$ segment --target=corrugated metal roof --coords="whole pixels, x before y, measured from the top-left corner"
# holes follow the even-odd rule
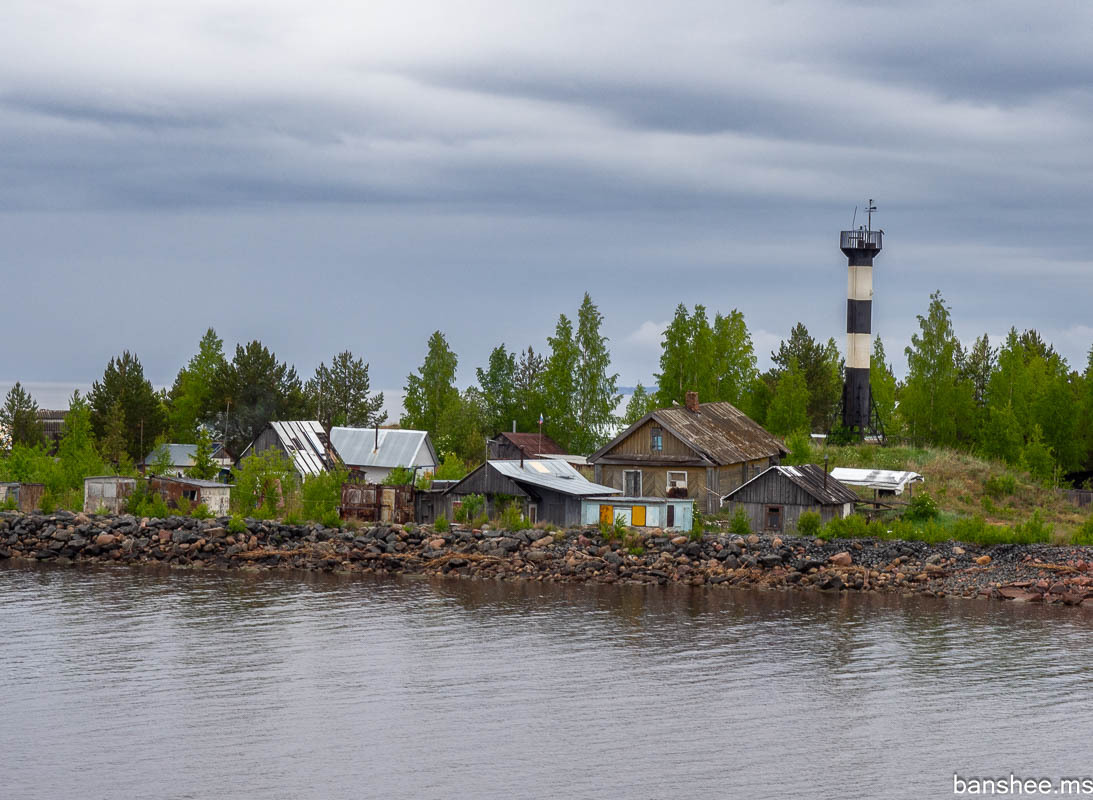
[[[438,460],[427,432],[422,431],[395,429],[378,429],[378,448],[376,447],[377,433],[375,428],[333,427],[330,434],[331,443],[346,466],[390,468],[420,466],[436,467]]]
[[[836,467],[831,470],[831,475],[845,484],[862,486],[880,490],[893,491],[896,495],[901,494],[906,486],[911,483],[924,481],[924,477],[918,473],[910,471],[882,470],[874,470],[854,468]]]
[[[730,499],[747,486],[767,476],[770,472],[775,471],[794,483],[823,505],[854,503],[859,500],[858,495],[827,473],[825,486],[825,472],[822,466],[811,464],[792,466],[772,466],[726,495],[723,499]]]
[[[313,419],[306,421],[277,421],[269,423],[279,438],[282,446],[289,455],[297,472],[302,475],[317,475],[333,469],[337,462],[337,457],[321,424]]]
[[[504,432],[499,435],[507,440],[522,451],[529,458],[551,454],[565,455],[564,450],[553,440],[548,436],[535,433],[514,433]]]
[[[149,453],[144,462],[150,464],[157,460],[157,456],[163,448],[167,449],[171,466],[192,467],[195,462],[197,444],[176,444],[172,443],[159,446]]]
[[[651,418],[655,420],[711,463],[721,466],[766,458],[788,452],[782,442],[728,402],[700,403],[696,412],[682,406],[652,411],[594,454],[588,459],[594,462],[608,453],[619,443]],[[660,456],[653,456],[645,460],[656,460]]]
[[[510,460],[492,460],[488,462],[489,466],[499,473],[518,483],[525,483],[561,493],[577,496],[612,495],[620,493],[618,489],[590,482],[566,461],[549,459],[520,461]]]
[[[172,482],[204,488],[232,488],[235,484],[226,484],[211,480],[172,476],[155,476],[155,479],[161,481]]]

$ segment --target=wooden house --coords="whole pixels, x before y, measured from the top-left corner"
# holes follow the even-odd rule
[[[437,514],[443,513],[451,520],[459,506],[468,495],[482,495],[486,500],[485,510],[491,517],[501,512],[504,506],[512,502],[519,503],[525,517],[531,522],[550,522],[562,527],[576,527],[582,523],[582,498],[615,494],[617,490],[590,482],[575,469],[564,461],[548,459],[522,461],[500,460],[487,461],[444,492],[445,504],[436,510]]]
[[[782,442],[727,402],[698,403],[697,393],[689,392],[686,406],[651,411],[587,459],[594,467],[594,481],[620,490],[627,497],[681,497],[694,499],[695,508],[705,513],[714,513],[719,510],[722,496],[778,462],[787,452]]]
[[[773,466],[725,496],[724,507],[734,514],[737,508],[743,508],[750,518],[752,531],[779,533],[796,530],[798,519],[802,513],[810,511],[819,513],[824,523],[836,518],[845,518],[853,512],[858,496],[850,489],[825,472],[822,466],[815,465]]]
[[[528,460],[543,459],[560,460],[569,464],[588,479],[593,478],[593,470],[586,457],[579,455],[566,453],[561,446],[548,436],[538,433],[502,432],[487,442],[489,460]]]

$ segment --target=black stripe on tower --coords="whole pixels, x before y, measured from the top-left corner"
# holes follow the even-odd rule
[[[847,304],[847,333],[862,333],[867,334],[871,333],[871,300],[860,300],[848,299]]]
[[[870,397],[869,368],[852,368],[848,367],[845,371],[844,404],[843,425],[848,428],[856,428],[861,431],[868,430],[870,419]]]
[[[844,250],[848,258],[848,266],[867,266],[872,267],[874,254],[879,251],[871,249],[852,249],[848,253]]]

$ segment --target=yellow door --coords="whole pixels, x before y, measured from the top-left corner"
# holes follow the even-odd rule
[[[600,514],[599,516],[601,524],[612,525],[614,522],[614,509],[612,505],[606,505],[600,504]]]
[[[646,506],[634,506],[632,509],[632,525],[635,527],[642,527],[646,525]]]

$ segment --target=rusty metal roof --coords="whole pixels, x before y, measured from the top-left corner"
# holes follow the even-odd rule
[[[522,451],[528,459],[543,455],[566,455],[565,451],[553,440],[548,436],[535,433],[514,433],[502,432],[499,436],[507,440]]]
[[[711,464],[722,466],[782,455],[788,452],[782,442],[728,402],[699,403],[697,412],[682,406],[652,411],[590,457],[593,462],[609,453],[613,448],[650,419],[654,419]]]
[[[339,458],[321,424],[314,420],[299,420],[295,421],[274,421],[270,424],[293,463],[296,470],[301,476],[316,475],[335,469],[339,462]]]
[[[746,487],[764,478],[774,471],[795,484],[823,505],[838,505],[858,502],[859,498],[855,493],[830,475],[825,473],[823,467],[813,464],[792,466],[772,466],[725,496],[723,500],[730,499]]]

